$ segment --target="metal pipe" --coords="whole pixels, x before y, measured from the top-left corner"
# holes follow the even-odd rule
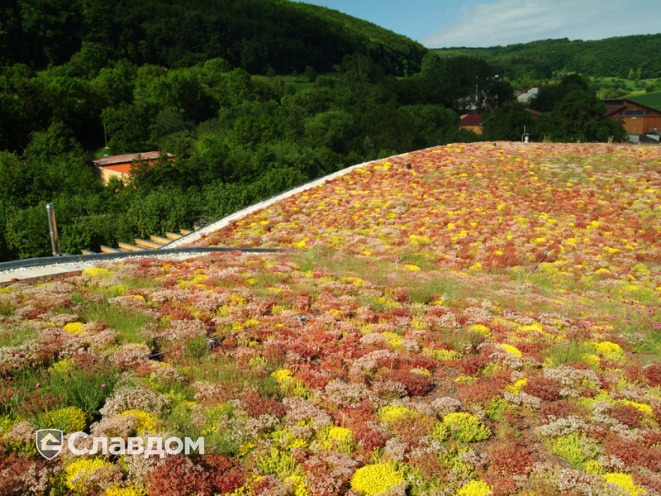
[[[107,149],[107,139],[106,126],[107,125],[103,124],[104,132],[104,137],[105,149]]]
[[[53,256],[60,256],[59,241],[57,230],[54,208],[53,204],[49,202],[46,207],[48,218],[49,230]]]

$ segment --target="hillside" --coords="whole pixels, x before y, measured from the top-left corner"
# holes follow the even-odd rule
[[[147,63],[175,67],[189,66],[212,58],[222,57],[235,67],[241,67],[253,73],[265,73],[270,66],[280,72],[303,71],[307,65],[319,71],[328,71],[350,53],[366,53],[392,73],[400,74],[417,69],[426,49],[419,44],[373,24],[325,8],[281,0],[121,0],[110,2],[95,0],[64,2],[53,0],[34,2],[27,0],[11,0],[7,6],[0,8],[0,20],[4,30],[0,34],[0,62],[23,63],[37,67],[62,64],[84,47],[86,62],[103,64],[107,60],[127,59],[139,65]]]
[[[643,94],[639,94],[627,96],[623,97],[642,105],[661,111],[661,91],[657,92]]]
[[[43,212],[47,202],[56,205],[62,252],[73,254],[143,237],[204,223],[276,193],[355,163],[454,141],[477,138],[458,128],[458,114],[480,94],[490,101],[511,96],[510,87],[497,81],[484,61],[465,59],[428,64],[427,71],[418,70],[425,48],[393,33],[334,11],[296,3],[259,0],[205,2],[201,0],[117,2],[64,2],[60,10],[49,12],[56,0],[13,1],[13,13],[1,6],[0,53],[0,87],[0,261],[47,255],[50,251]],[[102,184],[88,160],[92,156],[129,154],[165,150],[177,158],[134,173],[131,185]]]
[[[442,495],[640,495],[661,493],[661,292],[661,152],[658,147],[500,143],[452,144],[379,160],[243,218],[203,240],[202,244],[290,247],[289,253],[259,255],[222,252],[190,259],[134,259],[44,281],[5,284],[0,290],[0,465],[0,491],[23,493],[40,486],[45,494],[168,495]],[[75,456],[67,449],[47,464],[34,450],[34,431],[48,427],[91,434],[76,447],[87,450],[93,438],[107,437],[118,447],[129,437],[169,439],[175,437],[205,438],[205,454],[104,457]]]
[[[547,79],[559,74],[575,72],[590,76],[608,76],[626,78],[632,68],[634,72],[640,69],[642,78],[661,78],[661,34],[616,37],[593,41],[561,39],[542,40],[528,43],[486,48],[458,48],[434,49],[433,51],[442,55],[471,55],[481,57],[497,69],[498,73],[514,79],[526,76],[535,79]]]

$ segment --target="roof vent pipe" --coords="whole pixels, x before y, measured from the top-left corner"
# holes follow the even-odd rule
[[[49,230],[53,256],[60,256],[59,240],[57,230],[55,214],[54,207],[52,203],[48,203],[46,207],[48,218]]]

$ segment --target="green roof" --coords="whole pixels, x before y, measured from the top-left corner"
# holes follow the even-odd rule
[[[661,111],[661,91],[650,93],[628,97],[623,97],[626,99],[659,111]]]

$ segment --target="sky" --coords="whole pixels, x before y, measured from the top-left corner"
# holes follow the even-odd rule
[[[552,38],[563,38],[589,40],[636,34],[651,34],[661,32],[661,0],[423,0],[305,0],[305,2],[331,8],[374,23],[415,40],[430,48],[437,48],[457,46],[482,47],[520,43]]]

